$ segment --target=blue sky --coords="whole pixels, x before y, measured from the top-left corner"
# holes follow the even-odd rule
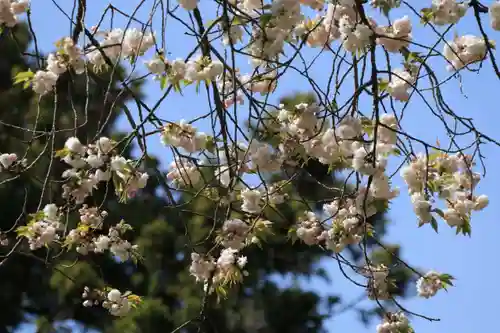
[[[496,246],[500,232],[498,221],[500,214],[500,196],[496,187],[500,184],[500,176],[495,173],[499,162],[498,148],[487,144],[482,151],[486,157],[487,175],[479,187],[479,192],[490,196],[490,207],[472,217],[472,237],[458,236],[444,224],[440,222],[440,231],[438,235],[428,226],[418,228],[405,187],[398,175],[394,180],[394,185],[400,186],[402,194],[391,206],[389,232],[385,240],[403,245],[403,258],[415,267],[426,269],[432,269],[451,274],[457,278],[455,285],[448,293],[442,292],[430,300],[413,298],[403,302],[406,307],[414,312],[440,318],[440,322],[431,323],[415,317],[412,322],[416,332],[435,333],[451,332],[458,333],[468,333],[483,330],[493,331],[496,326],[497,304],[500,294],[495,285],[495,278],[500,274],[500,270],[497,266]],[[468,97],[461,95],[456,79],[443,87],[444,96],[460,115],[474,118],[477,128],[495,138],[500,138],[497,132],[500,110],[495,97],[500,91],[497,87],[497,80],[488,61],[479,73],[464,73],[462,89]],[[45,51],[52,49],[56,40],[70,34],[70,24],[51,2],[33,0],[32,17],[40,47]],[[406,112],[404,128],[414,136],[434,142],[438,137],[443,145],[448,140],[443,135],[443,128],[438,125],[421,102],[413,102]],[[196,96],[192,88],[186,91],[184,97],[177,95],[168,98],[159,111],[159,115],[170,120],[189,119],[206,112],[203,102],[204,96]],[[304,283],[304,287],[316,290],[326,290],[341,291],[345,300],[357,298],[361,290],[348,281],[339,273],[336,263],[325,261],[325,266],[334,280],[331,286],[315,280]],[[192,39],[172,30],[181,28],[175,22],[167,21],[168,33],[165,39],[168,52],[172,52],[172,57],[184,57],[193,45]],[[366,328],[350,312],[328,320],[327,325],[330,331],[375,332],[375,324]],[[308,90],[308,85],[295,80],[291,79],[283,80],[272,102],[276,102],[278,97],[285,93]],[[107,3],[95,0],[88,0],[89,11],[86,19],[87,27],[96,23]],[[467,17],[448,36],[453,39],[453,32],[477,34],[477,29],[474,25],[472,11],[468,11]],[[325,81],[324,68],[331,66],[327,57],[322,57],[312,70],[312,76],[321,83]],[[149,141],[153,153],[163,157],[164,164],[169,163],[170,153],[160,145],[158,137]],[[154,103],[160,94],[158,84],[149,81],[144,90],[147,95],[147,102]],[[131,12],[140,0],[111,1],[126,12]],[[415,19],[415,40],[424,44],[432,42],[425,32],[417,32],[421,27]],[[146,1],[138,17],[145,18],[154,1]],[[73,2],[57,1],[69,13]],[[500,41],[500,32],[495,34],[487,28],[491,38]],[[431,0],[409,1],[423,7]],[[124,26],[125,21],[117,17],[115,27]],[[199,122],[198,127],[208,132],[208,124]],[[29,325],[20,332],[34,331]],[[160,23],[156,18],[153,23],[157,28]],[[441,60],[436,66],[446,67]],[[444,70],[438,70],[440,76],[445,74]],[[121,122],[122,127],[126,129],[126,122]]]

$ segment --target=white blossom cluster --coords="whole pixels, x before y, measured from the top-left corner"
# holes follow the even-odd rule
[[[17,231],[19,236],[25,237],[28,241],[30,249],[35,250],[47,246],[60,239],[60,235],[57,233],[61,231],[62,225],[59,218],[61,218],[58,207],[54,204],[47,204],[41,212],[31,215],[31,219],[25,227],[19,227]]]
[[[431,271],[427,273],[417,281],[417,292],[420,297],[429,298],[435,296],[440,289],[443,289],[443,281],[440,280],[441,274],[434,271]]]
[[[125,159],[123,156],[113,156],[110,163],[110,167],[112,174],[117,176],[115,184],[115,188],[117,195],[124,195],[128,198],[133,198],[138,191],[146,187],[149,177],[148,172],[142,172],[138,171],[134,165],[134,161]]]
[[[18,156],[14,153],[5,153],[0,155],[0,171],[4,171],[8,170],[14,165],[17,160],[18,162]]]
[[[379,8],[383,10],[386,9],[398,8],[400,6],[401,2],[401,0],[370,0],[370,5],[374,7],[375,8]]]
[[[30,3],[29,0],[0,0],[0,27],[3,25],[10,28],[14,27],[18,23],[18,19],[17,15],[19,15],[27,11]]]
[[[242,204],[241,209],[245,212],[253,214],[257,214],[260,213],[261,209],[260,205],[261,203],[262,195],[261,191],[257,190],[258,189],[253,190],[246,188],[248,189],[244,189],[241,193],[242,200]]]
[[[132,229],[132,227],[122,221],[115,226],[110,228],[107,236],[101,235],[94,241],[95,247],[95,252],[102,252],[108,250],[116,257],[123,261],[133,258],[136,256],[138,249],[138,245],[132,245],[129,241],[122,239],[125,232]]]
[[[226,155],[225,149],[219,149],[217,152],[217,165],[215,174],[221,185],[225,187],[229,187],[232,182],[236,182],[237,177],[231,177],[233,176],[240,176],[250,170],[248,164],[249,160],[249,156],[247,153],[247,146],[241,143],[236,147],[230,147],[229,152],[229,156]]]
[[[32,82],[32,87],[34,92],[41,95],[44,95],[52,91],[57,83],[58,75],[50,71],[46,70],[38,70],[34,75]]]
[[[183,59],[179,58],[170,61],[162,54],[156,54],[152,59],[145,62],[146,67],[154,76],[155,80],[168,79],[170,83],[175,84],[182,80],[186,80],[186,73],[187,67],[186,63]]]
[[[233,104],[237,104],[241,105],[244,104],[244,95],[241,88],[245,79],[247,81],[252,78],[245,76],[241,75],[239,69],[235,69],[232,74],[226,71],[224,74],[219,76],[216,81],[218,90],[221,96],[223,103],[224,108],[230,108]]]
[[[316,214],[312,212],[305,212],[303,218],[299,219],[296,232],[297,237],[303,241],[306,245],[314,245],[324,243],[327,248],[337,253],[341,252],[346,246],[359,243],[363,238],[366,232],[371,230],[370,226],[364,223],[365,219],[365,205],[366,207],[366,218],[370,217],[378,211],[371,203],[371,199],[365,200],[366,190],[361,190],[355,199],[346,199],[341,203],[337,200],[323,206],[323,209],[328,217],[326,219],[332,219],[331,223],[321,222]]]
[[[201,281],[204,282],[209,280],[212,275],[212,273],[216,267],[215,261],[210,257],[204,257],[197,253],[193,252],[191,255],[191,265],[189,270],[191,275],[195,277],[197,282]]]
[[[408,46],[412,38],[411,32],[412,28],[411,22],[408,16],[404,16],[404,17],[397,19],[393,22],[391,26],[383,27],[377,27],[376,32],[380,35],[387,37],[377,37],[377,43],[385,48],[389,52],[393,53],[397,52],[401,49]]]
[[[279,171],[283,162],[282,157],[278,152],[272,150],[272,148],[267,144],[256,141],[253,141],[250,145],[249,150],[251,165],[252,169],[257,170],[261,172],[270,172]]]
[[[298,238],[302,240],[305,244],[310,245],[315,245],[320,243],[324,238],[324,229],[320,221],[314,212],[307,211],[302,215],[304,215],[299,221],[297,227],[296,233]]]
[[[373,266],[371,265],[364,267],[361,273],[368,279],[367,292],[368,290],[368,298],[374,300],[386,300],[390,299],[389,288],[389,282],[388,278],[389,274],[389,269],[385,265],[381,264],[382,265]]]
[[[149,33],[144,33],[137,29],[133,28],[124,31],[121,29],[114,29],[108,32],[104,32],[96,31],[96,36],[102,36],[103,40],[98,47],[94,46],[89,47],[85,52],[68,37],[64,38],[57,43],[58,49],[56,53],[48,54],[46,70],[38,70],[34,75],[31,81],[33,91],[38,94],[43,95],[53,91],[59,76],[67,72],[69,68],[72,68],[76,74],[82,74],[85,70],[86,63],[92,64],[95,68],[99,70],[107,65],[105,55],[111,61],[116,61],[122,58],[134,59],[143,54],[154,45],[154,36]]]
[[[97,229],[101,229],[103,224],[104,218],[109,214],[105,211],[101,211],[96,207],[90,207],[85,204],[79,209],[80,218],[80,222],[84,225]]]
[[[342,41],[342,45],[346,51],[351,52],[363,51],[369,46],[371,42],[371,38],[376,27],[376,23],[372,20],[370,20],[370,26],[366,25],[366,24],[353,18],[359,18],[359,15],[355,14],[353,15],[343,15],[339,20],[339,27],[340,37]],[[355,7],[347,7],[351,9]]]
[[[204,282],[205,288],[210,287],[209,291],[212,292],[219,286],[223,287],[228,283],[241,282],[241,279],[249,273],[243,270],[247,263],[247,257],[240,255],[240,251],[245,247],[253,243],[260,243],[259,238],[268,233],[272,223],[266,220],[258,220],[252,225],[248,224],[242,220],[237,218],[233,218],[225,221],[217,237],[217,242],[221,244],[223,248],[220,252],[219,256],[216,261],[210,254],[204,255],[193,252],[191,255],[191,260],[190,273],[195,277],[197,282]]]
[[[64,149],[58,153],[63,161],[73,167],[63,172],[63,176],[67,181],[63,186],[64,193],[63,198],[72,198],[78,204],[83,203],[86,197],[92,194],[93,189],[97,187],[100,182],[107,182],[113,177],[115,184],[115,190],[118,196],[123,199],[133,197],[137,191],[145,187],[149,177],[147,173],[139,172],[133,165],[133,161],[127,160],[122,156],[114,154],[113,149],[116,143],[106,137],[101,137],[93,144],[85,146],[76,137],[72,137],[66,140]]]
[[[306,139],[315,135],[318,129],[319,121],[316,115],[320,110],[318,106],[313,104],[309,105],[306,103],[302,103],[295,106],[293,110],[285,110],[284,105],[280,105],[280,109],[278,119],[281,124],[283,133],[284,131],[291,136],[301,139]]]
[[[447,67],[448,71],[459,70],[470,64],[483,60],[487,54],[487,46],[485,40],[481,37],[470,35],[466,35],[462,36],[458,36],[452,41],[448,41],[445,45],[443,51],[444,56],[450,64]]]
[[[241,79],[242,85],[250,91],[254,93],[259,93],[262,95],[268,94],[272,92],[276,89],[277,85],[277,72],[274,70],[257,75],[251,75],[247,74],[242,76]]]
[[[231,248],[223,248],[217,260],[210,256],[203,256],[197,253],[192,252],[191,257],[192,262],[189,271],[196,279],[196,281],[205,283],[205,287],[210,286],[210,292],[216,289],[217,286],[222,284],[226,281],[233,281],[238,282],[246,272],[241,272],[247,263],[247,257],[243,256],[238,256],[238,250]]]
[[[6,234],[6,233],[0,231],[0,246],[8,246],[10,242],[9,243],[9,239],[7,235]]]
[[[373,204],[373,197],[366,196],[366,189],[361,189],[355,198],[351,198],[339,199],[323,205],[323,209],[329,219],[331,218],[332,221],[328,228],[324,225],[326,229],[320,236],[318,240],[325,240],[327,248],[337,253],[341,252],[346,246],[360,243],[366,232],[371,230],[371,227],[365,223],[365,219],[374,215],[378,211]]]
[[[221,244],[226,248],[231,248],[239,250],[245,246],[245,242],[249,234],[250,228],[248,224],[243,221],[239,219],[231,219],[224,222],[221,232]]]
[[[167,124],[164,128],[161,135],[161,140],[164,145],[171,145],[178,148],[182,148],[187,152],[191,153],[205,149],[207,144],[207,138],[206,134],[202,132],[198,132],[196,128],[191,125],[184,120],[181,120],[178,124],[172,123]]]
[[[223,73],[224,69],[223,64],[219,61],[215,60],[211,60],[207,58],[202,56],[198,56],[196,60],[188,61],[186,64],[185,79],[192,82],[207,81],[215,81],[217,77]]]
[[[70,248],[75,247],[77,252],[86,256],[89,252],[100,253],[108,250],[121,261],[125,261],[136,256],[138,249],[138,245],[132,245],[129,241],[122,239],[125,232],[132,229],[130,225],[124,223],[123,221],[112,227],[110,227],[107,236],[99,233],[103,226],[103,220],[107,215],[106,211],[99,212],[98,208],[94,207],[90,208],[86,204],[79,210],[80,216],[80,221],[78,225],[75,229],[70,230],[65,239],[65,244]]]
[[[329,3],[324,15],[319,15],[313,19],[305,18],[298,24],[294,30],[295,35],[300,39],[306,39],[307,46],[314,47],[323,47],[338,39],[346,51],[351,52],[363,51],[370,45],[372,36],[374,32],[379,32],[376,22],[371,18],[367,18],[368,25],[362,20],[357,10],[355,1],[351,0],[342,0]],[[404,35],[402,31],[397,34]]]
[[[248,93],[259,93],[263,95],[269,94],[275,90],[277,86],[277,72],[274,70],[270,70],[262,73],[246,74],[242,75],[237,68],[233,73],[226,71],[224,75],[219,75],[216,80],[218,89],[223,100],[223,105],[226,109],[236,103],[241,105],[244,104],[244,100],[245,94],[243,93],[244,89]]]
[[[38,70],[33,77],[32,84],[33,91],[38,94],[43,95],[52,91],[56,84],[58,77],[66,72],[71,68],[75,71],[76,74],[82,74],[85,69],[85,61],[83,52],[78,45],[75,44],[71,38],[67,37],[62,39],[57,43],[58,49],[57,53],[49,53],[47,60],[47,65],[45,70]]]
[[[280,184],[276,183],[268,185],[268,189],[262,189],[266,198],[268,203],[273,206],[279,205],[284,203],[288,195],[287,194],[284,190]]]
[[[337,7],[329,3],[326,14],[323,17],[319,15],[313,19],[305,19],[293,30],[297,38],[306,38],[307,36],[306,42],[309,47],[322,47],[340,38],[341,35],[339,30],[337,21],[334,16]]]
[[[418,156],[408,165],[401,169],[401,175],[408,186],[414,210],[421,224],[430,223],[434,218],[432,214],[433,210],[439,215],[452,227],[458,227],[465,232],[469,226],[471,212],[482,210],[488,205],[489,201],[486,195],[473,196],[473,191],[480,179],[480,174],[471,171],[473,164],[470,158],[462,154],[450,155],[437,152],[428,158],[422,154]],[[432,209],[431,195],[435,194],[446,203],[447,208],[443,211],[436,209]]]
[[[416,80],[415,76],[406,69],[396,69],[392,71],[391,80],[388,85],[388,91],[391,96],[398,101],[407,102],[410,96],[408,90],[415,84]]]
[[[86,54],[88,62],[99,69],[109,64],[106,63],[106,57],[111,61],[116,61],[122,58],[134,60],[137,57],[142,55],[154,45],[155,41],[155,36],[149,32],[144,32],[135,28],[131,28],[124,30],[117,28],[110,31],[95,31],[95,35],[102,38],[99,47],[91,46]]]
[[[254,25],[252,30],[251,41],[248,46],[248,52],[250,56],[250,61],[252,65],[256,67],[262,65],[269,64],[269,60],[278,60],[283,50],[286,39],[292,35],[294,27],[298,25],[304,16],[301,13],[300,0],[277,0],[272,2],[268,13],[270,18],[263,28]],[[245,1],[239,3],[239,7],[250,15],[255,15],[255,11],[261,11],[263,3],[260,1]]]
[[[85,287],[82,294],[83,302],[83,306],[88,307],[95,306],[101,304],[103,308],[108,310],[111,315],[121,317],[126,316],[132,309],[134,305],[139,299],[139,297],[129,292],[122,293],[117,289],[111,289],[107,292],[97,289],[90,289],[89,287]]]
[[[150,60],[145,62],[147,69],[154,75],[156,80],[160,80],[164,79],[175,85],[180,81],[184,80],[189,82],[216,81],[219,76],[223,73],[224,68],[222,62],[215,60],[211,60],[207,57],[199,56],[195,59],[186,62],[180,58],[170,61],[162,54],[158,54]]]
[[[465,2],[460,2],[460,3],[455,0],[432,0],[432,5],[430,9],[430,14],[431,22],[437,25],[441,25],[456,24],[465,14],[467,10],[468,4]]]
[[[224,24],[220,23],[221,28],[225,31],[224,32],[222,39],[222,44],[226,46],[229,46],[237,43],[243,39],[243,35],[244,31],[241,25],[232,23],[228,28],[225,29]]]
[[[490,24],[493,29],[497,31],[500,31],[500,1],[496,1],[491,4],[489,8]]]
[[[46,70],[59,76],[67,71],[70,66],[74,70],[76,74],[81,74],[84,72],[85,64],[82,51],[78,45],[75,45],[72,39],[67,37],[56,43],[59,47],[59,51],[56,53],[49,53],[47,60],[47,65]]]
[[[323,9],[325,2],[325,0],[299,0],[302,5],[308,6],[313,9],[318,10],[319,10]]]
[[[77,228],[70,230],[65,239],[65,244],[70,247],[75,247],[77,252],[83,255],[85,255],[91,252],[98,252],[95,244],[96,240],[94,235],[96,231],[102,229],[104,219],[107,215],[107,211],[101,211],[101,213],[97,207],[89,207],[85,204],[79,209],[80,221]]]
[[[110,314],[116,316],[122,316],[126,315],[130,311],[131,307],[130,303],[127,297],[124,297],[120,291],[115,288],[108,293],[107,298],[102,304],[103,308],[108,309]]]
[[[178,0],[179,5],[183,8],[187,10],[192,10],[196,8],[198,4],[199,0]]]
[[[414,331],[410,324],[408,319],[402,311],[397,313],[386,313],[385,317],[382,323],[377,326],[377,333],[414,333]]]
[[[186,158],[182,157],[175,157],[170,166],[170,170],[167,175],[167,179],[171,181],[176,186],[180,187],[193,186],[199,183],[202,179],[202,175],[199,167],[195,165],[192,161]]]

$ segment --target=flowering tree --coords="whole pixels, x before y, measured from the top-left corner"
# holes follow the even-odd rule
[[[402,259],[397,248],[383,243],[383,216],[393,199],[408,192],[418,226],[439,229],[442,223],[456,229],[457,235],[471,235],[473,213],[488,206],[488,197],[475,192],[481,176],[475,168],[478,162],[485,168],[481,149],[484,144],[500,145],[492,136],[477,129],[473,121],[450,107],[442,87],[488,67],[500,78],[489,30],[500,30],[500,2],[493,2],[489,7],[477,1],[431,0],[425,8],[399,0],[275,0],[271,1],[223,0],[203,4],[197,0],[140,2],[130,14],[111,4],[105,8],[98,22],[88,22],[92,4],[79,0],[71,12],[58,8],[72,23],[71,36],[61,36],[55,51],[43,57],[34,38],[34,50],[17,56],[18,61],[28,60],[11,76],[19,94],[36,96],[32,105],[20,100],[20,109],[31,109],[31,117],[16,118],[8,113],[2,118],[11,150],[0,155],[3,188],[25,198],[22,205],[5,207],[9,225],[0,234],[3,252],[0,270],[19,255],[37,260],[57,273],[48,283],[61,287],[59,298],[79,296],[79,315],[52,313],[48,321],[91,315],[119,317],[115,328],[130,327],[125,318],[182,309],[184,313],[170,322],[171,331],[218,331],[217,326],[233,331],[287,330],[301,332],[322,328],[320,314],[296,315],[283,327],[254,310],[272,310],[269,304],[258,303],[244,287],[248,286],[298,303],[305,294],[285,295],[271,288],[256,288],[274,272],[310,273],[319,257],[330,258],[348,280],[364,289],[363,295],[373,302],[382,319],[376,331],[393,333],[414,332],[408,315],[433,321],[437,319],[405,309],[398,300],[409,280],[415,279],[418,296],[428,298],[453,285],[453,276],[441,271],[422,272]],[[36,32],[30,17],[35,14],[26,0],[0,0],[2,42],[17,45],[16,27],[25,11],[29,30]],[[418,103],[443,129],[446,142],[435,143],[412,134],[405,121],[409,107]],[[203,100],[192,119],[171,119],[161,108],[174,105],[183,97]],[[157,228],[166,228],[158,240],[183,275],[163,277],[164,256],[156,256],[154,240]],[[274,104],[273,99],[290,80],[313,92],[311,96],[296,96]],[[189,288],[164,292],[160,299],[152,297],[159,283],[165,283],[190,274]],[[149,151],[156,141],[162,141],[171,161],[164,173]],[[153,80],[160,93],[151,104],[137,91],[140,83]],[[120,111],[130,127],[123,136],[111,137],[108,130]],[[230,322],[232,312],[247,308],[253,311],[251,324]],[[175,36],[191,49],[185,54],[176,54],[168,39]],[[460,24],[470,16],[477,34],[458,35]],[[112,277],[118,271],[127,276],[134,270],[141,274],[128,285]],[[117,28],[114,23],[116,15],[125,18],[126,25]],[[316,309],[317,299],[309,299],[305,310]],[[393,184],[400,178],[407,187],[403,192]],[[109,268],[94,276],[93,266]],[[139,149],[135,157],[129,154],[133,143]],[[272,265],[261,265],[267,257],[274,261]]]

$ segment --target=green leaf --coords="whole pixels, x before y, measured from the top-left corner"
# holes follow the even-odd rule
[[[405,53],[405,61],[409,63],[415,61],[420,63],[424,61],[423,60],[420,55],[420,53],[416,52],[407,52],[409,53]]]
[[[422,14],[421,20],[420,22],[425,25],[430,22],[433,18],[434,17],[434,13],[432,9],[430,8],[425,8],[421,10],[421,16]]]
[[[261,240],[258,238],[255,239],[257,240],[253,243],[261,250],[263,250],[263,246]]]
[[[451,281],[456,279],[451,275],[449,274],[441,274],[439,277],[440,280],[445,282],[449,285],[453,286],[453,285]]]
[[[363,129],[366,134],[370,137],[373,135],[374,130],[374,126],[371,124],[369,125],[363,125]]]
[[[373,204],[377,210],[377,212],[384,212],[389,208],[389,204],[388,200],[375,200]]]
[[[63,148],[63,149],[56,151],[55,156],[55,157],[59,158],[63,158],[67,156],[67,155],[71,153],[70,152],[67,148]]]
[[[233,25],[237,25],[237,26],[241,25],[245,25],[246,23],[246,21],[241,18],[243,17],[235,16],[234,16],[232,21],[231,24]]]
[[[431,225],[435,232],[438,233],[438,225],[437,221],[433,216],[431,220]]]
[[[269,13],[264,13],[266,14],[262,14],[259,19],[262,27],[264,27],[270,22],[273,17],[273,15]]]
[[[297,231],[295,227],[291,227],[288,231],[287,238],[291,240],[292,244],[293,245],[298,239],[298,235],[297,237],[296,231]]]
[[[441,209],[437,208],[435,208],[430,211],[433,212],[437,213],[440,217],[444,219],[444,213]]]
[[[24,83],[23,86],[24,90],[25,89],[30,85],[32,80],[34,76],[34,74],[30,69],[27,71],[17,73],[14,77],[14,85],[21,84],[19,83]]]
[[[436,181],[429,181],[427,184],[430,191],[435,192],[437,192],[439,188],[439,187]]]
[[[380,9],[381,11],[384,15],[384,16],[389,17],[389,13],[391,8],[387,3],[384,3]]]
[[[437,150],[434,150],[430,155],[429,153],[428,158],[429,162],[433,162],[434,161],[438,158],[442,156],[442,152]]]
[[[389,83],[389,81],[384,79],[380,79],[378,80],[378,84],[379,90],[380,92],[387,91]]]
[[[397,156],[401,156],[402,154],[401,150],[397,148],[395,148],[390,152],[394,155]]]
[[[439,277],[439,278],[441,281],[441,285],[443,289],[447,290],[448,285],[449,286],[453,286],[453,282],[451,282],[455,279],[452,275],[448,274],[441,274]]]
[[[161,75],[160,82],[160,86],[161,90],[164,90],[167,84],[167,77],[163,75],[162,77]],[[175,90],[175,87],[174,88]]]
[[[30,235],[29,228],[29,226],[22,226],[20,227],[16,228],[17,238],[22,237],[26,237]]]
[[[206,150],[210,151],[209,152],[214,154],[217,148],[216,143],[213,137],[211,136],[207,136],[206,141]]]
[[[465,222],[461,227],[463,236],[464,235],[471,236],[471,226],[469,221],[465,221]]]
[[[223,298],[224,299],[228,298],[227,297],[227,293],[226,289],[222,286],[218,286],[217,288],[216,286],[216,291],[217,295]]]
[[[373,135],[374,127],[373,123],[371,119],[366,117],[362,117],[361,120],[362,127],[364,131],[367,135],[371,137]]]

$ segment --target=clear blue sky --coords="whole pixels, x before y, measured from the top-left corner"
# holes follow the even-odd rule
[[[442,222],[438,236],[430,227],[418,228],[405,187],[397,175],[394,180],[394,184],[401,187],[402,195],[394,201],[390,214],[390,223],[387,241],[403,244],[403,258],[415,267],[436,270],[454,275],[457,279],[455,288],[450,289],[448,293],[441,292],[435,298],[428,300],[413,298],[402,303],[410,310],[433,317],[442,318],[440,322],[431,323],[415,317],[411,322],[417,333],[470,333],[480,331],[494,331],[497,325],[498,302],[500,294],[496,286],[495,279],[500,273],[497,263],[497,236],[500,232],[498,220],[500,213],[500,196],[497,188],[500,183],[500,176],[496,174],[500,159],[498,147],[485,146],[483,152],[487,158],[488,175],[479,186],[479,192],[489,195],[491,204],[486,210],[473,216],[472,223],[472,238],[457,235]],[[479,74],[469,73],[464,74],[463,90],[467,93],[467,99],[461,94],[456,80],[443,88],[445,97],[460,115],[474,118],[478,128],[496,138],[500,138],[496,131],[500,120],[499,105],[495,98],[500,92],[498,82],[487,61]],[[70,28],[68,22],[50,1],[32,1],[34,27],[41,47],[45,51],[52,49],[53,42],[69,34]],[[440,142],[446,142],[443,130],[430,115],[421,102],[413,102],[406,112],[404,126],[413,136],[423,138],[434,142],[439,136]],[[204,96],[196,96],[193,91],[186,91],[184,97],[177,95],[168,98],[160,110],[159,116],[171,120],[188,119],[205,112]],[[334,262],[325,261],[325,266],[333,279],[332,286],[316,280],[305,282],[304,286],[311,289],[341,291],[345,300],[357,298],[361,291],[342,276]],[[366,332],[375,332],[375,323],[366,329],[351,312],[328,320],[327,326],[331,331]],[[174,22],[168,21],[167,50],[175,57],[184,57],[193,45],[192,38],[187,38],[180,33],[173,33],[172,28],[180,28]],[[86,20],[87,26],[95,24],[106,5],[104,1],[88,0],[89,10]],[[282,80],[274,101],[283,93],[308,90],[307,85],[294,80]],[[461,34],[470,33],[477,34],[471,10],[455,30]],[[326,80],[323,69],[332,66],[324,56],[312,70],[312,76],[322,82]],[[154,137],[149,146],[157,156],[164,156],[165,164],[169,162],[170,154]],[[159,86],[151,82],[146,85],[147,102],[153,103],[159,96]],[[118,7],[130,13],[140,0],[112,1]],[[424,44],[431,42],[426,35],[415,31],[414,35],[416,40]],[[153,1],[147,0],[139,17],[146,18]],[[70,12],[73,1],[57,1],[63,8]],[[426,6],[432,1],[410,1],[418,6]],[[491,33],[490,37],[500,42],[500,33]],[[126,23],[118,18],[115,23],[116,28]],[[29,325],[20,332],[34,331]],[[198,125],[208,132],[207,123]],[[154,19],[155,28],[158,32],[159,22]],[[416,30],[422,27],[414,20]],[[126,129],[126,122],[121,123]]]

